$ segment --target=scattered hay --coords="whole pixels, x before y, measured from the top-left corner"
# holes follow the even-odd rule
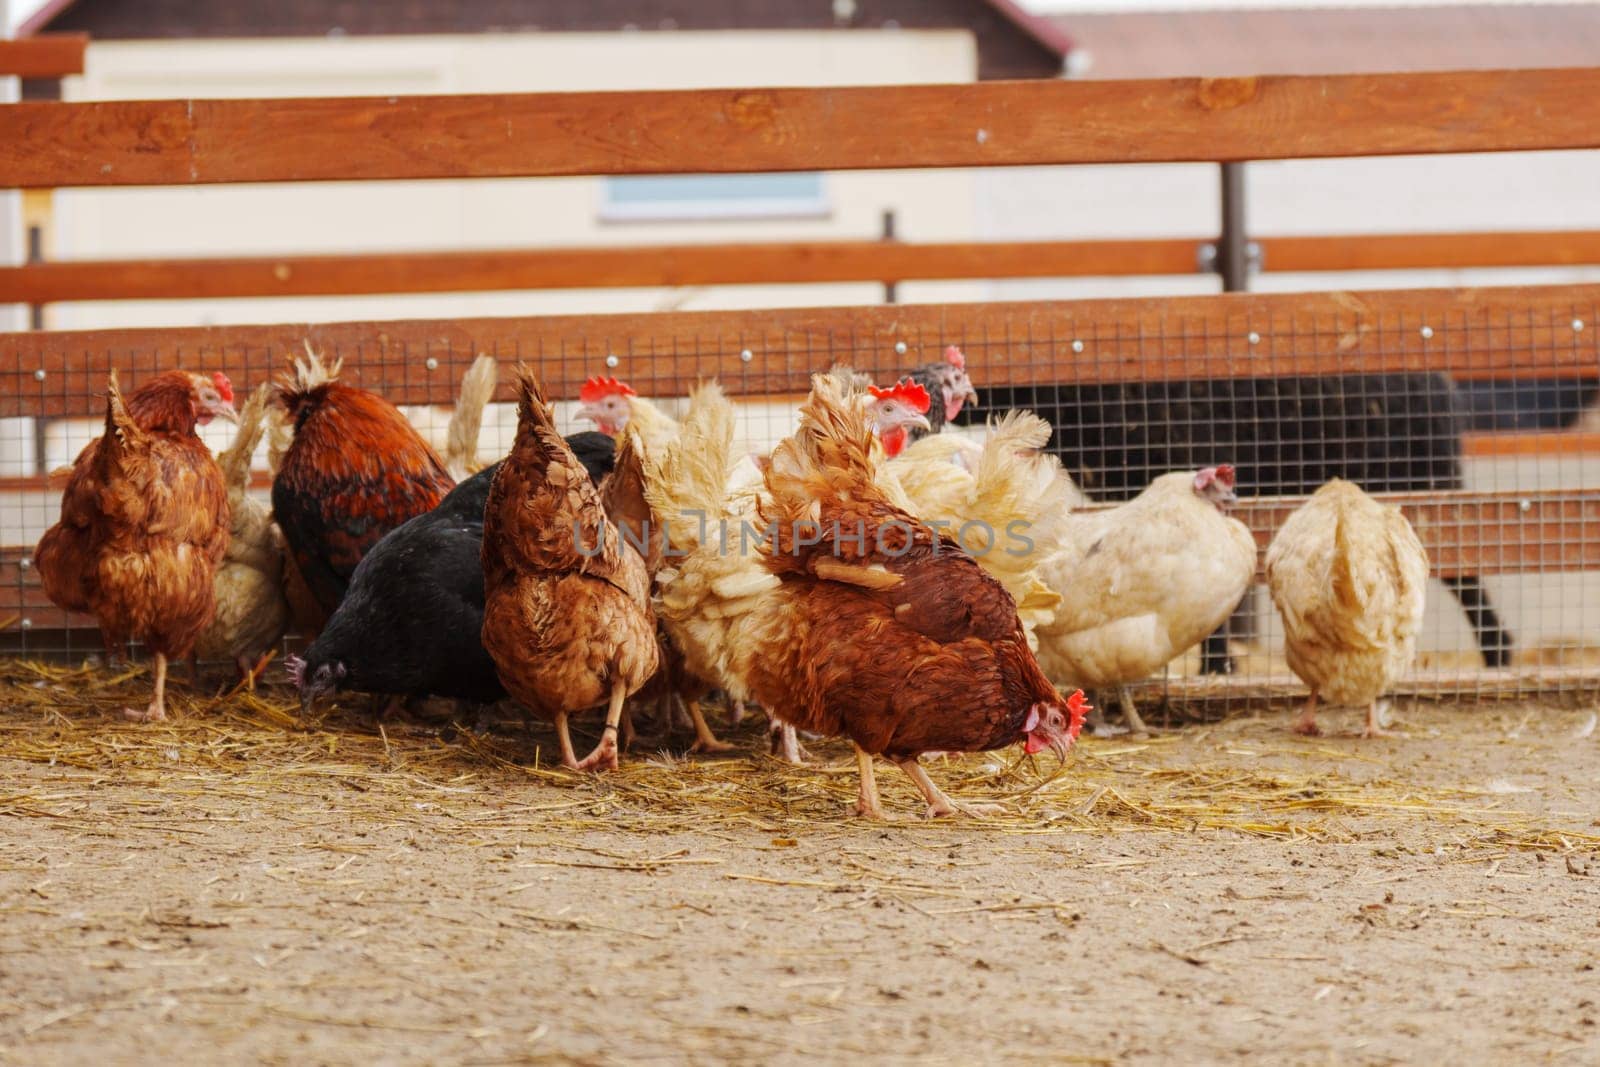
[[[274,813],[327,812],[329,794],[345,796],[376,822],[415,822],[419,811],[447,811],[490,844],[498,831],[541,820],[574,830],[609,828],[654,832],[759,830],[782,842],[809,831],[837,830],[855,797],[854,762],[842,743],[812,746],[824,763],[795,768],[762,755],[684,759],[657,754],[658,744],[638,743],[618,773],[593,778],[552,766],[553,734],[513,722],[481,735],[456,724],[377,723],[341,712],[303,720],[293,693],[277,687],[213,697],[171,686],[168,723],[138,724],[122,721],[120,708],[143,703],[148,682],[143,666],[114,672],[11,660],[0,663],[0,757],[82,772],[48,796],[0,795],[0,814],[57,818],[86,824],[106,816],[95,804],[93,782],[111,775],[149,790],[153,801],[139,810],[143,825],[181,833],[184,797],[231,795]],[[1271,753],[1225,749],[1214,765],[1196,765],[1200,744],[1177,745],[1171,735],[1146,743],[1085,741],[1064,768],[1010,751],[932,760],[932,771],[957,798],[1007,800],[1008,813],[982,823],[994,833],[1013,835],[1227,832],[1274,840],[1397,841],[1401,831],[1422,831],[1434,854],[1519,850],[1561,853],[1600,852],[1600,833],[1552,825],[1490,789],[1426,787],[1382,776],[1390,767],[1353,749],[1297,741]],[[921,809],[920,799],[902,775],[879,775],[889,810],[903,816]],[[745,729],[751,752],[764,751],[764,729],[752,720]],[[902,821],[897,829],[936,834],[949,824]],[[518,793],[518,782],[559,788],[567,794]],[[1350,761],[1372,764],[1375,774],[1361,779],[1347,772]],[[1305,763],[1333,769],[1304,772]]]

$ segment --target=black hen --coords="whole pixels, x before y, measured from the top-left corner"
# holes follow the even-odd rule
[[[596,431],[584,431],[568,435],[565,439],[576,457],[586,470],[591,480],[597,485],[614,470],[616,456],[616,440],[609,435]]]
[[[306,709],[317,697],[341,691],[445,697],[490,704],[505,696],[494,665],[480,641],[485,600],[481,553],[484,509],[498,462],[458,484],[431,512],[414,518],[380,540],[357,565],[345,597],[305,656],[288,663]],[[610,472],[616,455],[614,439],[598,432],[583,432],[566,439],[596,484]]]

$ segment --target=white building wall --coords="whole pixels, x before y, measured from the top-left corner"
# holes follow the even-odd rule
[[[58,199],[54,258],[230,255],[876,237],[884,209],[896,210],[901,236],[914,239],[972,239],[976,233],[974,177],[966,171],[860,172],[826,175],[826,218],[625,223],[600,221],[602,180],[581,178],[62,191]],[[66,83],[68,99],[364,95],[908,83],[973,80],[977,55],[971,35],[956,31],[744,32],[711,33],[529,34],[294,40],[110,42],[91,44],[85,74]],[[104,303],[56,307],[51,328],[519,314],[875,302],[883,291],[876,283],[796,287],[727,287],[684,292],[645,290]],[[979,282],[927,286],[941,298],[978,298],[985,290]]]
[[[1600,152],[1541,152],[1253,162],[1247,166],[1247,221],[1254,236],[1600,228]],[[1060,239],[1194,236],[1197,243],[1214,238],[1220,225],[1219,167],[1210,164],[995,169],[978,176],[979,232],[982,239]],[[1600,267],[1568,267],[1525,270],[1459,270],[1274,274],[1269,270],[1251,281],[1252,289],[1276,291],[1584,282],[1600,281]],[[993,283],[990,294],[998,300],[1207,293],[1221,289],[1214,275],[1169,278],[1028,280]]]

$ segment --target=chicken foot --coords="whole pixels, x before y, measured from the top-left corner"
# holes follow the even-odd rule
[[[1002,814],[1005,810],[1003,806],[996,804],[971,804],[954,800],[942,791],[915,758],[904,760],[896,764],[909,775],[927,801],[926,816],[931,819],[956,813],[977,817]]]
[[[246,657],[240,657],[239,665],[243,673],[243,683],[250,692],[254,692],[256,683],[275,656],[277,651],[275,648],[269,648],[251,665]]]
[[[623,708],[627,695],[626,683],[619,679],[614,681],[606,721],[601,738],[593,751],[575,766],[581,771],[618,770],[618,736]]]
[[[1118,686],[1117,691],[1117,698],[1123,713],[1125,725],[1116,727],[1106,721],[1103,710],[1097,707],[1089,713],[1087,723],[1092,734],[1097,737],[1113,737],[1128,734],[1136,738],[1146,738],[1151,734],[1142,719],[1132,698],[1131,691],[1127,686]]]
[[[226,698],[234,696],[243,691],[255,692],[255,684],[276,654],[276,649],[268,649],[253,665],[247,655],[242,654],[235,660],[240,673],[240,680],[230,689],[225,689],[220,695]]]
[[[731,750],[736,746],[719,740],[709,726],[704,716],[699,700],[688,700],[686,703],[696,736],[696,740],[690,748],[689,752],[722,752]]]
[[[1144,738],[1150,736],[1150,732],[1142,719],[1134,702],[1129,687],[1123,686],[1118,688],[1118,698],[1123,713],[1125,724],[1134,738]]]
[[[860,781],[858,799],[853,812],[855,815],[882,821],[888,821],[879,798],[871,754],[856,745],[856,754]]]
[[[1360,736],[1364,738],[1403,738],[1408,736],[1405,732],[1388,730],[1383,726],[1383,717],[1380,707],[1381,701],[1375,699],[1368,705],[1367,720],[1366,725]]]
[[[570,769],[576,770],[580,768],[571,739],[567,713],[562,712],[556,714],[554,723],[558,737],[562,755],[561,764]]]
[[[142,711],[132,708],[124,708],[124,716],[132,721],[145,722],[157,722],[166,720],[164,705],[164,694],[168,663],[165,655],[158,652],[154,658],[154,694],[148,707]]]
[[[810,754],[799,741],[797,729],[792,725],[782,722],[774,717],[769,719],[769,729],[772,753],[785,762],[795,765],[801,765],[809,759]]]
[[[1305,736],[1320,736],[1322,732],[1315,720],[1315,715],[1318,697],[1317,692],[1313,689],[1308,698],[1304,710],[1291,726],[1291,732]]]

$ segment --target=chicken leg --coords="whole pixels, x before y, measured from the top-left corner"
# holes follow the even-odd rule
[[[856,754],[860,781],[858,799],[854,811],[855,815],[887,822],[878,794],[871,754],[856,745]]]
[[[685,702],[697,737],[689,752],[722,752],[732,750],[735,746],[718,739],[707,723],[698,699]]]
[[[636,733],[632,720],[631,711],[625,703],[623,713],[620,723],[619,740],[622,751],[627,751],[631,749]]]
[[[562,754],[562,765],[570,769],[576,770],[580,768],[571,739],[567,713],[563,712],[555,716],[555,725]]]
[[[898,761],[898,766],[909,775],[927,801],[926,816],[931,819],[959,812],[976,817],[1001,814],[1006,809],[996,804],[970,804],[953,800],[937,786],[915,757],[904,761]]]
[[[1302,713],[1291,726],[1292,732],[1306,736],[1321,736],[1321,730],[1315,720],[1315,715],[1318,697],[1317,693],[1314,689],[1308,697],[1305,708]]]
[[[166,717],[164,706],[164,691],[168,664],[166,656],[158,652],[154,658],[154,694],[148,707],[143,711],[132,708],[124,708],[124,716],[133,721],[148,722],[164,721]]]
[[[250,692],[254,692],[255,685],[277,653],[276,648],[268,648],[245,674],[245,683]]]
[[[1380,711],[1380,701],[1375,699],[1368,705],[1367,723],[1361,735],[1364,738],[1402,738],[1409,736],[1403,732],[1388,730],[1384,726],[1382,721],[1383,717]]]
[[[618,750],[619,726],[624,703],[627,696],[626,683],[619,679],[614,681],[606,721],[601,738],[593,751],[578,764],[576,769],[584,771],[601,770],[615,770],[619,767]]]
[[[256,680],[260,677],[276,653],[276,649],[269,649],[253,664],[244,653],[237,657],[236,664],[240,673],[240,679],[232,688],[223,690],[224,697],[232,697],[246,690],[254,693]]]
[[[785,762],[795,765],[802,765],[809,757],[809,753],[799,741],[797,728],[772,717],[769,722],[772,752]]]
[[[1132,736],[1136,738],[1144,738],[1149,736],[1150,732],[1141,717],[1133,700],[1130,688],[1122,685],[1118,690],[1118,696],[1125,722]]]

